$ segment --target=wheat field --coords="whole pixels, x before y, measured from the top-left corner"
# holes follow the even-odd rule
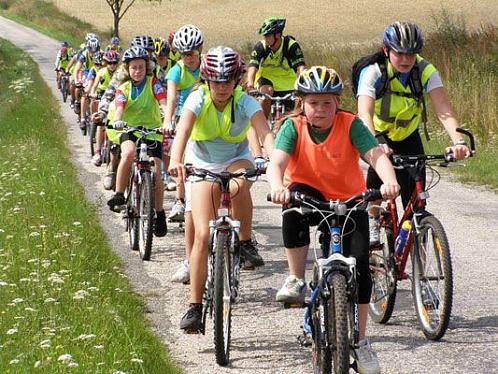
[[[296,37],[306,49],[306,45],[323,46],[370,43],[380,37],[384,26],[396,20],[409,20],[418,23],[425,32],[430,32],[434,27],[433,15],[440,13],[443,8],[453,15],[463,17],[468,26],[473,27],[485,23],[498,23],[498,0],[447,0],[443,1],[425,0],[330,0],[326,1],[308,0],[250,0],[246,1],[234,0],[163,0],[159,3],[137,0],[121,22],[121,37],[128,41],[133,35],[141,33],[164,36],[186,23],[198,25],[204,33],[207,47],[221,44],[246,49],[259,39],[257,31],[262,20],[268,15],[280,15],[287,18],[286,32]],[[104,31],[110,31],[112,24],[112,13],[105,0],[50,0],[61,10],[92,24]]]

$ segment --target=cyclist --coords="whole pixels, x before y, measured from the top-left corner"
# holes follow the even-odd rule
[[[119,37],[115,36],[111,38],[111,42],[110,43],[106,48],[105,50],[107,51],[111,51],[112,50],[117,52],[118,53],[122,53],[123,49],[120,45],[120,41]]]
[[[360,156],[378,171],[384,183],[380,187],[382,194],[385,198],[393,198],[397,196],[399,189],[393,168],[388,158],[378,146],[377,141],[360,120],[354,114],[339,109],[339,96],[343,87],[341,79],[335,71],[321,66],[315,66],[301,72],[295,85],[296,93],[304,100],[300,113],[287,119],[277,135],[274,148],[267,171],[271,192],[272,202],[282,204],[288,204],[290,200],[290,193],[294,191],[302,192],[320,199],[344,200],[367,189],[359,163]],[[366,213],[361,211],[352,211],[350,220],[345,223],[345,232],[349,233],[343,239],[345,253],[351,253],[357,260],[357,275],[359,286],[359,312],[360,348],[357,350],[359,373],[380,373],[378,361],[365,335],[372,282],[369,270],[368,247],[368,218]],[[290,274],[276,296],[278,302],[303,302],[306,289],[304,278],[306,261],[310,241],[309,226],[318,224],[294,211],[283,215],[282,229],[283,239],[289,265]]]
[[[162,84],[166,87],[167,85],[167,81],[166,76],[169,71],[177,62],[169,58],[170,51],[170,47],[169,42],[160,38],[156,39],[155,46],[155,54],[157,63],[155,72],[155,76],[161,80]]]
[[[259,104],[255,99],[244,93],[238,84],[244,71],[244,65],[239,54],[230,48],[220,46],[211,49],[202,57],[201,74],[206,83],[190,94],[185,103],[172,151],[170,171],[173,176],[185,181],[185,168],[183,164],[183,158],[186,146],[189,141],[186,159],[195,166],[217,172],[224,170],[234,171],[243,168],[254,167],[253,158],[249,149],[246,135],[249,128],[254,126],[268,153],[273,147],[273,138]],[[211,202],[219,200],[219,188],[210,182],[190,183],[191,192],[186,197],[191,206],[195,230],[195,238],[190,257],[191,304],[187,312],[183,317],[180,326],[183,330],[197,330],[200,326],[202,311],[202,299],[207,273],[207,265],[209,230],[208,222],[216,217]],[[255,263],[262,260],[250,241],[252,214],[252,204],[249,191],[251,183],[243,179],[234,183],[232,212],[234,217],[241,221],[240,233],[241,255]]]
[[[98,71],[98,72],[90,91],[90,98],[95,99],[100,99],[109,85],[116,70],[119,62],[120,57],[119,53],[113,50],[107,50],[103,56],[103,60],[106,66]],[[95,153],[93,161],[96,166],[101,166],[102,163],[101,150],[104,140],[105,132],[102,126],[98,126],[96,130],[96,140]],[[97,119],[97,123],[101,122],[101,119]],[[94,117],[95,120],[98,117]]]
[[[445,92],[439,73],[433,65],[419,55],[422,49],[424,41],[421,31],[416,24],[405,22],[395,22],[385,28],[383,36],[383,52],[386,57],[387,80],[388,84],[384,94],[380,97],[376,97],[376,87],[382,84],[382,72],[378,62],[362,69],[358,84],[358,114],[373,134],[388,130],[383,147],[386,153],[393,152],[400,155],[421,154],[425,153],[418,128],[425,112],[425,102],[414,95],[411,82],[417,78],[422,85],[423,93],[429,96],[435,113],[452,140],[454,145],[446,149],[452,152],[456,160],[470,156],[470,152],[464,139],[456,130],[458,123],[454,115]],[[414,181],[405,170],[399,170],[396,175],[400,184],[403,207],[407,205],[414,187]],[[370,209],[370,245],[379,244],[379,224],[378,219],[379,209]],[[367,178],[367,187],[377,189],[381,182],[373,169],[369,168]],[[413,78],[413,74],[419,74],[421,77]],[[377,206],[380,202],[373,202]]]
[[[283,36],[283,32],[286,22],[285,18],[275,17],[270,17],[265,19],[259,31],[264,38],[255,45],[251,54],[247,76],[247,91],[252,90],[256,87],[260,92],[268,94],[272,96],[281,97],[293,92],[295,80],[297,76],[305,67],[305,62],[303,53],[297,41],[289,35]],[[271,103],[267,100],[263,100],[262,105],[265,115],[268,119]],[[286,109],[289,110],[293,109],[293,101],[285,103]]]
[[[67,73],[69,62],[70,62],[72,49],[67,41],[63,41],[57,55],[55,64],[55,68],[57,84],[58,89],[60,89],[60,80],[63,74]]]
[[[166,106],[166,91],[157,78],[153,77],[149,62],[149,53],[142,47],[133,47],[125,51],[122,59],[125,69],[129,75],[128,79],[117,88],[115,100],[116,111],[113,118],[115,127],[119,128],[122,120],[132,125],[139,125],[152,129],[161,127],[160,106]],[[134,133],[125,132],[120,136],[121,146],[121,160],[118,167],[116,182],[116,191],[112,198],[107,203],[111,210],[115,211],[125,204],[124,191],[129,178],[130,170],[136,154],[135,142],[137,138]],[[164,192],[160,169],[162,158],[162,149],[161,145],[162,135],[151,135],[148,140],[152,146],[150,149],[154,162],[155,186],[154,198],[156,216],[154,222],[154,234],[159,237],[166,235],[167,231],[166,220],[163,205],[163,196]]]
[[[173,31],[169,33],[168,38],[168,42],[171,48],[169,55],[169,59],[173,61],[179,61],[181,58],[180,54],[174,46],[174,44],[173,44],[175,32]]]

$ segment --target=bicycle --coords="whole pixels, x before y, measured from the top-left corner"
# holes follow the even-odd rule
[[[96,135],[97,131],[97,127],[102,126],[104,125],[100,122],[98,122],[94,121],[92,117],[90,117],[87,123],[89,128],[88,131],[89,137],[90,155],[93,157],[95,154]],[[96,112],[98,111],[98,107],[101,97],[102,96],[97,94],[97,96],[93,98],[92,99],[90,107],[91,107],[91,113],[92,115]]]
[[[220,173],[215,173],[208,170],[187,166],[187,174],[192,182],[204,180],[219,184],[221,190],[220,205],[217,212],[218,219],[209,221],[210,232],[208,260],[208,274],[203,300],[203,312],[200,332],[204,335],[206,320],[208,312],[213,321],[216,361],[221,367],[229,364],[231,330],[232,306],[239,294],[240,269],[241,267],[239,237],[240,221],[233,219],[230,215],[231,205],[230,180],[241,177],[254,182],[261,173],[259,169],[248,169],[238,172],[224,171]]]
[[[64,104],[67,100],[67,97],[70,91],[69,82],[69,78],[70,74],[68,72],[64,72],[61,76],[60,81],[60,90]]]
[[[376,323],[386,324],[391,317],[395,303],[398,282],[409,278],[412,282],[412,295],[419,324],[426,338],[433,340],[440,340],[447,330],[451,314],[453,295],[453,273],[449,243],[442,223],[431,213],[426,210],[426,202],[429,197],[428,191],[438,183],[440,178],[432,182],[425,189],[422,178],[424,167],[428,165],[439,177],[439,173],[430,167],[433,161],[440,162],[440,166],[446,167],[449,163],[454,161],[451,154],[437,154],[433,155],[414,155],[410,156],[392,155],[393,166],[398,169],[406,169],[415,182],[415,187],[410,200],[399,220],[395,199],[389,200],[386,208],[381,208],[380,222],[381,239],[379,245],[370,248],[370,268],[373,283],[372,296],[369,307],[369,314]],[[409,221],[411,227],[404,247],[395,249],[402,225],[405,221]],[[470,138],[471,156],[475,154],[475,143],[471,133],[462,129],[456,129]],[[405,270],[409,255],[412,262],[412,275],[410,276]]]
[[[247,93],[254,97],[263,99],[264,100],[269,100],[271,103],[270,116],[269,114],[268,122],[270,126],[270,130],[275,133],[275,127],[277,123],[286,113],[285,108],[285,102],[297,99],[293,93],[289,93],[282,97],[275,97],[257,90],[254,90]]]
[[[125,123],[124,127],[124,131],[129,132],[138,133],[136,143],[136,155],[132,167],[128,184],[125,193],[125,198],[126,204],[123,217],[126,221],[126,230],[129,236],[130,250],[139,251],[140,258],[144,261],[150,260],[152,247],[153,235],[154,209],[154,188],[155,184],[154,171],[154,160],[150,159],[149,150],[151,146],[147,144],[146,139],[149,135],[161,133],[161,129],[150,129],[140,126],[130,126]],[[112,129],[114,126],[106,126]]]
[[[299,338],[301,345],[308,345],[311,339],[314,373],[344,373],[348,373],[350,368],[356,369],[356,360],[354,349],[358,348],[359,332],[358,285],[356,278],[356,258],[343,256],[342,241],[347,221],[353,211],[365,210],[368,202],[382,198],[379,190],[368,190],[343,201],[323,201],[298,192],[292,192],[290,204],[294,207],[284,210],[283,215],[294,210],[303,215],[319,215],[321,219],[318,226],[320,249],[320,255],[314,248],[315,258],[310,285],[312,294],[309,300],[304,304],[305,310],[303,325],[303,336]],[[271,201],[271,196],[267,195],[267,200]],[[350,357],[354,357],[351,364]]]

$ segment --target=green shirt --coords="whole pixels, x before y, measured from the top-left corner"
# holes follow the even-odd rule
[[[365,125],[361,119],[357,118],[352,123],[350,131],[350,138],[351,142],[360,153],[362,157],[371,149],[379,144],[373,135]],[[297,140],[297,132],[295,129],[293,121],[289,117],[282,125],[275,140],[274,148],[281,150],[288,154],[293,154]],[[314,140],[316,144],[320,144],[324,142],[332,129],[331,127],[325,131],[320,131],[311,127],[307,127],[310,129],[312,139]]]

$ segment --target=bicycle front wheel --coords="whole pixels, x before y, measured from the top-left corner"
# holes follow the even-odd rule
[[[231,269],[230,244],[230,238],[228,232],[224,231],[218,231],[216,236],[215,247],[214,291],[214,341],[216,356],[216,361],[219,365],[224,366],[228,365],[230,350],[231,326],[231,315],[232,311],[231,298],[232,274]]]
[[[68,80],[66,79],[62,79],[61,90],[62,98],[64,103],[66,103],[69,89],[68,84]]]
[[[314,374],[331,374],[331,363],[332,359],[331,354],[331,338],[330,331],[333,326],[328,324],[330,312],[328,303],[324,298],[319,297],[315,306],[313,307],[311,316],[313,329],[312,356],[313,370]],[[313,288],[317,287],[319,282],[317,265],[315,264],[313,268]]]
[[[127,202],[126,209],[126,227],[128,232],[130,249],[136,251],[139,249],[139,237],[138,214],[138,195],[137,184],[134,183],[135,179],[134,171],[132,167],[130,179],[128,185],[126,189],[125,196]]]
[[[147,170],[141,173],[140,191],[138,216],[139,228],[139,252],[141,259],[145,261],[150,260],[152,246],[153,234],[154,206],[153,186],[151,172]]]
[[[331,294],[328,307],[329,311],[328,320],[331,348],[332,352],[333,372],[336,374],[345,374],[349,373],[350,362],[349,325],[350,318],[349,313],[346,278],[341,273],[333,273],[330,280]]]
[[[420,220],[421,229],[415,240],[412,254],[413,274],[413,284],[412,291],[416,313],[421,327],[425,336],[431,340],[439,340],[445,333],[448,327],[452,307],[453,291],[453,275],[449,245],[445,231],[439,220],[430,214]]]
[[[372,293],[369,305],[369,313],[373,321],[383,324],[387,323],[392,315],[395,303],[397,290],[397,283],[396,266],[394,256],[394,236],[391,226],[381,225],[380,230],[382,248],[370,248],[370,269],[372,280]]]

